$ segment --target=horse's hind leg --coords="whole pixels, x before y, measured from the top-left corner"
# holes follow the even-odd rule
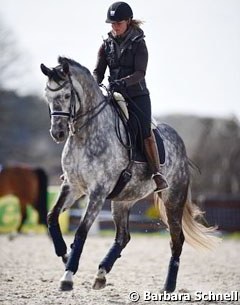
[[[177,276],[179,267],[180,256],[182,251],[182,247],[184,242],[184,237],[182,227],[182,218],[183,214],[184,204],[186,200],[186,195],[187,191],[183,192],[170,196],[168,200],[165,203],[166,212],[168,220],[169,228],[171,239],[170,243],[172,255],[169,263],[168,272],[163,291],[169,292],[173,292],[176,287]]]
[[[25,222],[27,218],[27,206],[26,202],[20,201],[20,205],[21,219],[20,223],[17,229],[17,233],[20,233]]]
[[[105,257],[99,265],[98,273],[97,274],[93,286],[94,289],[100,289],[105,287],[106,283],[106,274],[110,272],[116,260],[121,257],[121,252],[125,247],[130,240],[129,228],[128,223],[129,225],[129,206],[116,202],[112,203],[112,208],[113,218],[116,228],[116,234],[114,243]]]

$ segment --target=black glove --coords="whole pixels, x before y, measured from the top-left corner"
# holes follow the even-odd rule
[[[109,83],[109,87],[110,91],[122,93],[125,92],[126,88],[126,83],[124,79],[120,80],[116,80]]]

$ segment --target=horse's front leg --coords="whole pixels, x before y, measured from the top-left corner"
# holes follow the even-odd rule
[[[74,240],[71,246],[71,250],[66,266],[65,272],[63,276],[60,281],[60,290],[71,290],[73,287],[73,275],[77,272],[80,258],[83,248],[88,232],[97,216],[102,208],[105,200],[105,196],[101,196],[100,189],[99,187],[95,192],[91,193],[89,197],[89,202],[86,209],[85,213],[76,232]]]
[[[93,289],[103,289],[106,285],[106,274],[110,272],[116,260],[121,257],[121,253],[122,251],[130,240],[129,225],[129,220],[130,206],[119,202],[112,202],[112,209],[113,219],[115,224],[116,230],[116,234],[114,243],[105,257],[99,265],[99,268],[93,285]]]
[[[56,254],[57,256],[62,257],[63,262],[67,263],[66,262],[67,258],[67,247],[62,236],[59,223],[59,216],[62,211],[64,205],[70,193],[70,186],[66,184],[63,184],[59,196],[56,203],[53,208],[49,212],[47,217],[48,229],[54,245]]]

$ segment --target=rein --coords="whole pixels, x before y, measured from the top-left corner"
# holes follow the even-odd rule
[[[127,125],[127,121],[125,116],[120,107],[114,102],[111,102],[111,98],[114,101],[112,93],[107,89],[108,96],[103,99],[99,104],[83,113],[81,113],[81,106],[82,106],[80,97],[78,93],[74,87],[70,75],[68,75],[68,79],[61,84],[57,82],[58,86],[57,88],[52,88],[47,85],[47,88],[49,91],[56,92],[64,88],[69,83],[71,87],[71,97],[69,110],[68,112],[60,111],[49,111],[51,116],[66,117],[70,119],[69,126],[71,133],[74,134],[82,129],[89,124],[96,117],[104,110],[107,105],[112,105],[115,110],[116,115],[115,120],[115,128],[116,134],[120,142],[130,153],[130,159],[132,159],[133,153],[133,143],[131,142],[131,138],[129,128]],[[120,120],[122,121],[127,137],[127,144],[123,141],[120,130]],[[75,130],[74,123],[80,118],[87,117],[85,116],[89,116],[87,120],[80,126]],[[76,96],[80,106],[78,113],[76,113]]]
[[[79,131],[84,127],[90,123],[97,115],[101,113],[108,103],[108,101],[106,98],[104,99],[96,106],[92,108],[83,114],[79,114],[76,119],[80,117],[82,117],[86,116],[89,112],[94,111],[101,106],[103,106],[95,113],[83,124],[79,127],[78,126],[78,131]]]

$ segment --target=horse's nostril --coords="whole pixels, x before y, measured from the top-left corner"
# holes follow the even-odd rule
[[[51,135],[55,141],[60,142],[64,140],[66,135],[64,131],[52,130],[51,128],[50,133]]]
[[[60,131],[59,134],[59,139],[65,138],[64,137],[65,135],[63,131]]]

